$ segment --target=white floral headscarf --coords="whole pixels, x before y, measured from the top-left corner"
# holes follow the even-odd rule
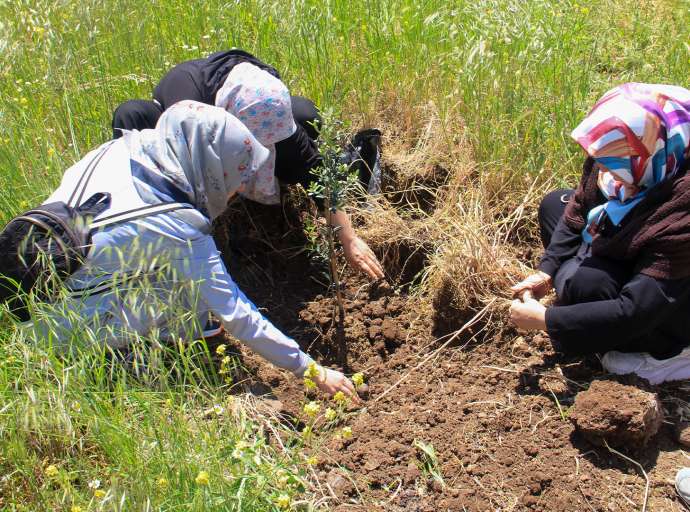
[[[166,110],[160,118],[155,129],[126,132],[124,138],[132,159],[145,169],[145,176],[138,181],[145,186],[137,186],[137,191],[146,203],[163,202],[165,196],[181,197],[196,207],[211,221],[225,211],[229,195],[251,182],[258,170],[269,159],[269,151],[261,145],[243,123],[223,109],[193,101],[181,101]]]
[[[241,194],[250,199],[266,204],[275,204],[279,202],[279,185],[275,175],[276,143],[289,137],[297,130],[292,114],[291,97],[287,88],[280,80],[254,65],[249,63],[241,63],[232,69],[223,85],[216,95],[215,105],[226,110],[238,118],[247,127],[260,143],[269,149],[270,155],[266,162],[249,181]]]

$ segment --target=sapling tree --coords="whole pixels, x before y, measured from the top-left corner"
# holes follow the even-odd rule
[[[322,111],[322,121],[319,131],[318,146],[323,159],[321,165],[311,171],[316,178],[309,187],[308,194],[314,198],[322,201],[326,220],[325,224],[315,223],[310,228],[311,250],[328,261],[331,285],[334,290],[338,314],[337,337],[340,364],[345,368],[347,364],[347,357],[344,332],[345,311],[340,283],[336,254],[336,236],[340,227],[334,223],[334,216],[338,210],[343,208],[351,194],[359,185],[356,173],[350,171],[349,165],[340,159],[341,145],[346,136],[342,123],[335,118],[332,110]]]

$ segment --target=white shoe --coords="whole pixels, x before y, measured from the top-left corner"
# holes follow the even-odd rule
[[[653,385],[669,381],[690,379],[690,348],[686,348],[678,356],[662,360],[655,359],[647,353],[625,353],[614,351],[607,352],[602,356],[601,361],[604,368],[611,373],[621,375],[633,373],[648,380]]]
[[[690,468],[683,468],[677,473],[675,485],[678,493],[681,498],[686,505],[686,506],[690,507]]]

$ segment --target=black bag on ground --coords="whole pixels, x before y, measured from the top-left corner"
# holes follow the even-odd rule
[[[111,198],[109,193],[96,193],[79,207],[72,207],[63,202],[50,203],[31,210],[11,220],[0,233],[0,302],[8,304],[10,311],[22,321],[27,321],[30,317],[25,299],[32,290],[42,299],[50,298],[55,286],[75,272],[83,263],[87,255],[91,242],[91,220],[109,207]]]
[[[346,146],[344,152],[341,156],[341,161],[349,165],[351,171],[356,172],[360,182],[369,194],[378,194],[381,190],[381,170],[380,165],[381,143],[381,138],[382,134],[380,130],[373,128],[369,129],[360,130]]]

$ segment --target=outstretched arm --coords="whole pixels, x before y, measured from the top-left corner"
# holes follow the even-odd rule
[[[511,287],[511,291],[514,297],[521,298],[524,292],[530,292],[535,299],[540,299],[550,291],[553,285],[553,278],[562,264],[568,259],[575,256],[582,242],[581,234],[568,226],[561,217],[537,268],[537,272]]]
[[[198,283],[201,298],[206,305],[221,321],[230,334],[272,363],[301,377],[313,361],[299,346],[294,340],[285,335],[258,311],[258,309],[237,286],[229,274],[211,237],[204,237],[204,240],[196,240],[193,245],[194,258],[190,266],[190,276]],[[349,380],[337,371],[324,369],[315,381],[321,389],[327,392],[342,391],[346,394],[352,396],[354,388]]]

